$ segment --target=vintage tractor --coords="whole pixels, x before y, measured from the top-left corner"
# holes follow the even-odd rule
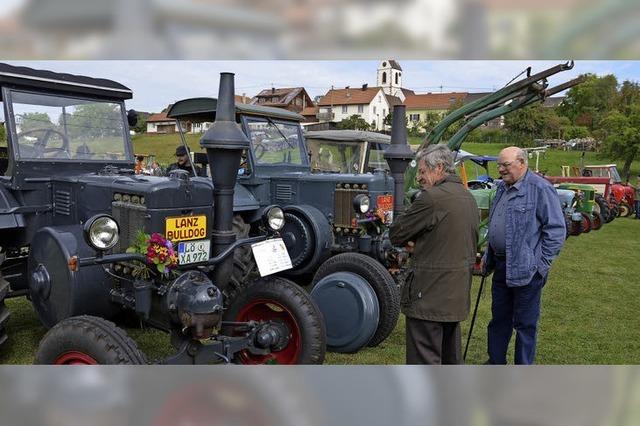
[[[345,165],[324,173],[313,172],[300,123],[304,119],[299,114],[281,109],[239,103],[236,107],[236,119],[252,144],[243,154],[243,164],[238,171],[237,194],[242,194],[248,200],[239,213],[242,221],[253,228],[260,223],[260,210],[275,203],[283,205],[287,222],[281,232],[292,261],[293,269],[285,273],[301,283],[310,283],[311,295],[318,304],[327,324],[327,342],[330,350],[341,352],[354,352],[365,346],[376,346],[387,338],[396,325],[399,315],[399,290],[394,277],[400,282],[403,265],[408,255],[404,250],[391,245],[387,235],[387,227],[402,208],[403,191],[396,183],[402,183],[404,169],[413,156],[406,142],[406,131],[395,134],[383,159],[378,154],[377,165],[371,173],[353,174],[355,163],[361,166],[363,159],[345,160]],[[216,116],[217,100],[212,98],[194,98],[175,102],[168,112],[168,116],[179,120],[203,122],[211,121]],[[338,160],[343,154],[338,150],[332,154]],[[385,158],[389,163],[389,171],[381,163]],[[216,165],[209,163],[209,167],[215,169]]]
[[[617,205],[618,215],[622,217],[626,217],[630,216],[634,213],[635,199],[635,189],[627,183],[623,183],[619,173],[615,164],[610,164],[606,165],[588,165],[583,167],[581,173],[583,177],[599,177],[608,178],[611,186],[610,188],[612,203]]]
[[[129,135],[129,122],[135,122],[134,114],[125,112],[124,100],[132,98],[131,90],[113,81],[5,65],[0,65],[0,85],[8,135],[6,173],[1,182],[0,239],[2,243],[2,275],[0,279],[0,340],[6,340],[7,298],[27,295],[43,325],[50,329],[39,345],[35,362],[48,364],[145,363],[146,359],[134,341],[108,319],[119,313],[134,312],[143,323],[168,332],[176,352],[159,363],[322,363],[325,351],[325,331],[319,310],[307,294],[293,282],[277,277],[250,279],[247,269],[249,245],[267,259],[258,259],[285,265],[288,259],[281,239],[267,239],[284,226],[284,213],[278,206],[266,206],[255,213],[263,219],[251,239],[234,227],[234,189],[241,152],[250,143],[234,121],[233,74],[223,73],[220,82],[220,112],[215,123],[200,140],[211,163],[216,165],[212,178],[191,178],[182,170],[165,177],[134,175],[134,156]]]
[[[573,191],[575,195],[572,203],[565,208],[565,213],[569,207],[571,213],[579,213],[582,217],[581,227],[578,227],[576,223],[572,226],[570,234],[573,235],[576,233],[587,233],[593,230],[599,230],[605,222],[605,219],[600,205],[595,200],[596,191],[592,186],[584,184],[568,183],[564,183],[557,186],[557,191],[564,190]]]

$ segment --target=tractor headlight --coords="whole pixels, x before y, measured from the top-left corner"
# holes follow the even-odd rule
[[[265,209],[263,216],[263,220],[266,225],[271,229],[275,231],[282,229],[285,223],[285,219],[283,209],[277,206],[272,206]]]
[[[357,213],[365,213],[369,211],[371,205],[369,196],[364,194],[359,194],[355,196],[353,200],[353,204],[354,208]]]
[[[84,235],[88,244],[98,251],[106,251],[114,247],[119,240],[119,227],[116,221],[111,217],[107,215],[98,215],[91,218],[85,223],[84,230]]]

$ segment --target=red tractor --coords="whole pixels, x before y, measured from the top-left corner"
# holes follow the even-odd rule
[[[593,177],[608,178],[610,185],[611,201],[615,200],[618,210],[618,215],[624,217],[630,216],[634,211],[635,189],[627,183],[623,183],[615,164],[610,164],[606,165],[591,165],[585,166],[582,170],[582,176],[587,177]]]

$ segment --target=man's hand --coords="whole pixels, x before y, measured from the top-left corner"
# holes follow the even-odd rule
[[[405,247],[405,250],[409,253],[413,253],[415,247],[415,243],[413,241],[408,241]]]

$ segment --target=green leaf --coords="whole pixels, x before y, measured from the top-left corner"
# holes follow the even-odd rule
[[[160,273],[164,273],[165,271],[165,266],[162,262],[161,264],[157,264],[157,269]]]

